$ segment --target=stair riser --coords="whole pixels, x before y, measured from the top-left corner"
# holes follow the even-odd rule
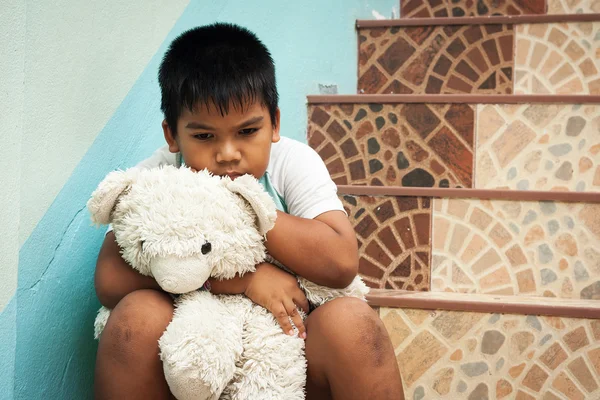
[[[385,197],[339,195],[357,234],[359,245],[359,272],[371,287],[385,289],[423,290],[527,296],[546,296],[566,298],[599,299],[600,293],[600,204],[501,201],[383,196]]]
[[[453,2],[450,0],[406,0],[400,2],[401,18],[408,18],[452,17],[473,16],[510,15],[537,14],[545,14],[547,9],[546,0],[514,1],[506,1],[502,2],[494,1],[469,1]],[[549,2],[558,2],[561,0],[549,0]]]
[[[529,0],[525,1],[517,0],[498,1],[490,0],[467,1],[435,0],[409,0],[400,2],[402,18],[458,17],[465,16],[519,15],[530,14],[567,14],[600,13],[600,1],[596,0],[579,1],[559,0]]]
[[[558,190],[577,191],[600,191],[600,104],[594,104],[431,104],[350,104],[309,104],[308,142],[324,160],[334,181],[341,185],[353,184],[391,186],[452,187],[472,187],[480,189]]]
[[[392,339],[403,380],[407,399],[455,399],[480,398],[501,399],[588,399],[600,397],[600,321],[568,318],[464,312],[379,308],[380,315]]]
[[[598,60],[600,45],[600,22],[571,22],[562,23],[426,26],[359,27],[359,70],[358,93],[428,94],[449,93],[510,94],[534,94],[539,93],[562,94],[600,94],[600,69]]]

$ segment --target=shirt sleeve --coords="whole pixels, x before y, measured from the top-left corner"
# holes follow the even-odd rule
[[[160,167],[167,165],[176,165],[177,161],[177,154],[170,152],[166,144],[158,149],[149,157],[135,165],[136,168],[151,169],[151,168]]]
[[[290,214],[303,218],[312,219],[328,211],[341,211],[345,213],[344,207],[337,194],[337,188],[320,156],[311,148],[305,144],[291,140],[291,144],[284,153],[279,155],[278,163],[281,173],[283,196]]]

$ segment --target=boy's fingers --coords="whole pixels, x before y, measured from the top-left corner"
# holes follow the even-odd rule
[[[280,326],[281,326],[284,332],[289,335],[293,335],[294,331],[292,326],[289,320],[289,315],[283,304],[280,304],[276,306],[272,312]]]
[[[308,314],[310,310],[308,300],[300,288],[296,294],[295,293],[294,300],[295,304],[302,309],[305,313],[306,314]]]
[[[295,304],[292,300],[288,300],[285,304],[288,314],[292,320],[292,321],[298,330],[298,336],[301,338],[305,338],[305,332],[306,330],[304,326],[302,318]]]

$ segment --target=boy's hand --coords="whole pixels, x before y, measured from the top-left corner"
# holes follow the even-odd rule
[[[309,313],[309,305],[305,295],[298,285],[296,278],[292,275],[269,263],[265,263],[258,265],[255,272],[251,274],[246,287],[245,295],[255,303],[264,307],[272,313],[286,334],[293,335],[294,331],[288,317],[290,317],[296,327],[299,331],[298,335],[302,338],[306,338],[306,331],[301,317],[298,311],[298,307],[302,309],[305,313]]]

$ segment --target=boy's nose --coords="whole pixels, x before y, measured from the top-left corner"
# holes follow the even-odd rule
[[[239,161],[241,158],[241,154],[238,149],[234,146],[230,145],[225,145],[221,147],[217,154],[216,160],[218,163],[222,163]]]

